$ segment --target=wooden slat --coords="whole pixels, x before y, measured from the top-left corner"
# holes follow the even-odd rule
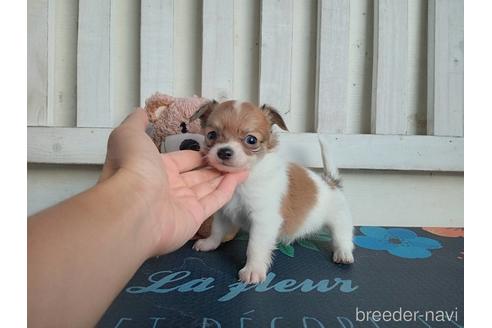
[[[464,33],[463,29],[464,19],[464,5],[463,0],[429,0],[428,38],[428,90],[427,97],[428,101],[427,112],[427,130],[429,135],[452,136],[463,136],[464,94]]]
[[[316,117],[316,128],[318,132],[337,133],[344,133],[346,129],[346,121],[347,99],[349,48],[349,22],[350,10],[349,1],[343,0],[320,0],[318,3],[318,43],[317,74]]]
[[[140,50],[141,56],[140,60],[141,64],[140,98],[142,106],[148,97],[157,91],[169,94],[174,94],[174,69],[175,65],[174,58],[174,0],[142,0],[141,5],[141,46]]]
[[[434,171],[463,171],[463,138],[457,137],[360,135],[329,134],[321,134],[321,138],[325,138],[326,142],[334,148],[330,149],[338,167],[350,169],[413,170]],[[27,134],[28,154],[28,162],[35,163],[94,164],[102,164],[105,157],[107,139],[112,129],[107,128],[62,128],[30,127]],[[287,159],[308,167],[318,168],[322,165],[319,145],[318,134],[314,133],[281,133],[279,137],[280,141],[280,153]]]
[[[78,55],[77,68],[77,127],[110,127],[113,125],[112,118],[113,105],[111,100],[113,84],[116,82],[111,77],[111,22],[112,0],[80,0],[79,5]]]
[[[260,104],[268,104],[273,106],[280,111],[287,125],[290,126],[291,97],[292,50],[293,38],[293,0],[263,0],[261,7],[261,27],[260,68],[260,85],[259,94]]]
[[[50,88],[48,100],[48,106],[53,109],[53,123],[49,126],[56,126],[71,127],[76,126],[76,115],[77,107],[76,103],[77,81],[76,73],[77,67],[77,48],[78,18],[79,0],[54,0],[56,7],[56,17],[52,21],[52,29],[55,36],[53,41],[55,50],[53,58],[54,66],[52,78],[48,87]]]
[[[408,36],[408,0],[376,0],[374,11],[374,33],[373,80],[371,126],[372,133],[381,134],[406,134],[407,126],[406,108],[407,86]]]
[[[54,98],[53,92],[55,67],[54,63],[55,55],[55,0],[28,0],[27,11],[28,18],[27,23],[28,32],[27,77],[27,89],[28,101],[27,124],[31,126],[49,126],[54,124],[54,108],[53,104]]]
[[[112,130],[111,128],[43,128],[33,127],[28,129],[27,135],[28,145],[28,162],[35,163],[90,164],[100,164],[104,163],[107,139]]]
[[[354,169],[408,170],[433,171],[464,171],[464,145],[463,138],[449,137],[437,137],[410,135],[406,136],[388,135],[336,135],[324,134],[319,138],[324,138],[333,148],[329,150],[339,168]],[[317,159],[313,164],[321,166]]]
[[[228,99],[233,97],[234,57],[234,2],[229,0],[204,0],[203,5],[203,37],[202,70],[202,96],[219,100]]]

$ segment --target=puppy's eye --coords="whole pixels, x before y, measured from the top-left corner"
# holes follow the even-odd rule
[[[245,142],[250,145],[255,145],[257,142],[257,138],[255,136],[249,135],[245,138]]]
[[[210,131],[209,133],[208,131],[207,138],[209,140],[215,140],[217,137],[217,133],[214,131]]]

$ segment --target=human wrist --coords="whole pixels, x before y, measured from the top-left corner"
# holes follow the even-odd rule
[[[120,195],[121,206],[125,209],[123,214],[132,230],[136,243],[141,249],[141,253],[145,256],[144,260],[151,256],[155,255],[155,251],[160,240],[160,228],[159,223],[156,217],[157,207],[159,203],[159,191],[149,187],[149,185],[138,176],[129,170],[120,169],[109,179],[108,183],[111,184],[110,189],[114,191]]]

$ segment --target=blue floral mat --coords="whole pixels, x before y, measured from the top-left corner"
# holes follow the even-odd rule
[[[192,241],[174,253],[146,261],[123,290],[99,322],[98,327],[150,327],[303,327],[307,328],[350,327],[463,327],[463,278],[464,254],[463,229],[358,227],[355,231],[355,263],[351,265],[338,265],[331,262],[330,237],[324,234],[290,245],[280,245],[275,253],[274,262],[266,281],[255,286],[237,282],[237,272],[245,263],[247,235],[240,235],[234,240],[224,244],[215,251],[206,253],[192,251]]]

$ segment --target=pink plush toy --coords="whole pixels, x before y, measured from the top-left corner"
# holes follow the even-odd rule
[[[184,98],[178,98],[160,93],[156,93],[146,100],[145,105],[145,109],[148,114],[150,123],[147,132],[151,137],[159,150],[162,152],[169,152],[188,149],[195,150],[200,150],[203,145],[204,137],[200,134],[201,130],[200,124],[198,120],[191,122],[188,119],[198,110],[200,106],[209,101],[207,99],[195,96]]]

